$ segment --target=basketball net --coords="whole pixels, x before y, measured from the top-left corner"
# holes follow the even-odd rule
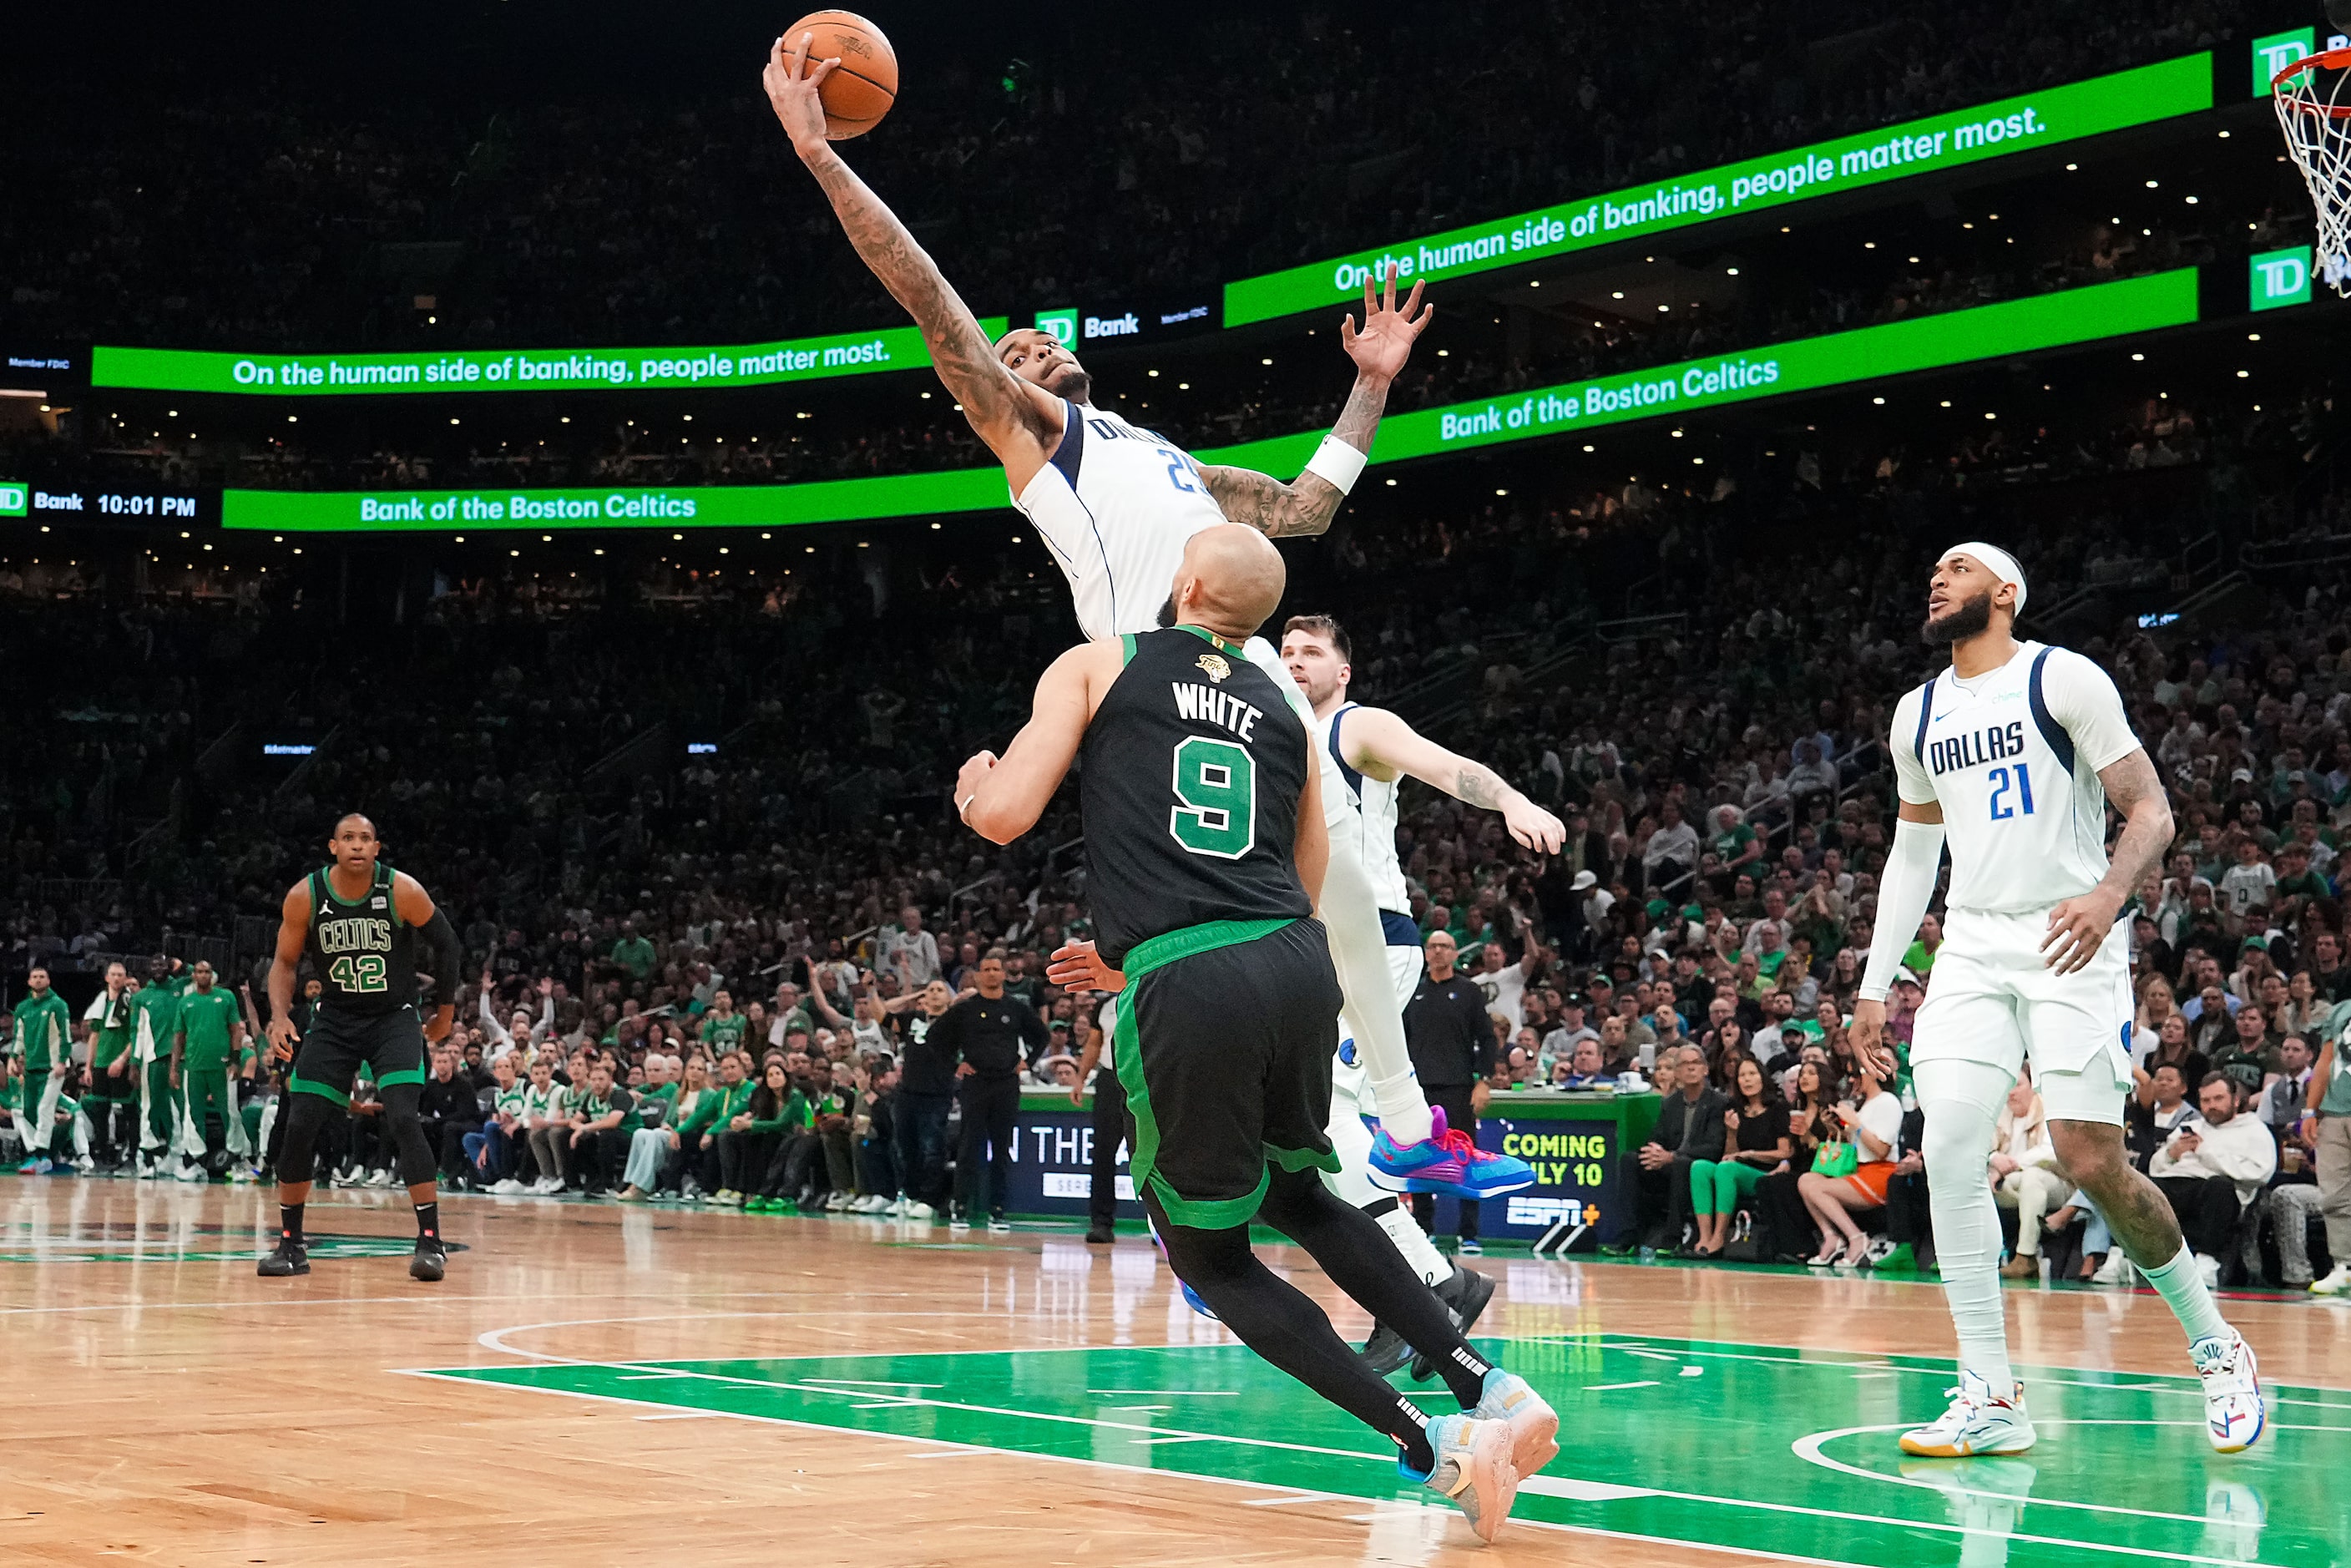
[[[2351,47],[2309,56],[2280,70],[2273,79],[2273,101],[2290,156],[2301,171],[2314,203],[2317,222],[2315,254],[2319,275],[2341,296],[2351,297]]]

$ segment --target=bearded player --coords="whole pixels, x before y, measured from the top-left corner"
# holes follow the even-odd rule
[[[1343,320],[1341,340],[1359,373],[1336,426],[1296,480],[1287,485],[1250,469],[1201,465],[1168,441],[1091,403],[1092,378],[1050,332],[1016,329],[993,345],[932,259],[828,141],[819,89],[839,61],[809,62],[806,35],[774,44],[764,76],[765,91],[793,147],[827,194],[854,249],[921,328],[935,367],[973,428],[1002,464],[1015,506],[1033,522],[1071,584],[1081,632],[1093,641],[1156,629],[1186,540],[1202,530],[1233,521],[1276,538],[1324,532],[1365,463],[1390,385],[1430,318],[1416,285],[1399,310],[1392,275],[1376,300],[1367,281],[1364,326]],[[1360,855],[1340,853],[1322,903],[1333,956],[1384,1124],[1373,1155],[1384,1174],[1480,1197],[1532,1182],[1525,1163],[1479,1150],[1466,1131],[1439,1137],[1414,1078],[1389,976],[1374,897],[1358,872]],[[1271,645],[1252,636],[1244,652],[1309,718]],[[1329,825],[1334,835],[1349,831],[1350,814],[1341,810]]]
[[[2261,1437],[2266,1419],[2253,1350],[2221,1316],[2166,1197],[2125,1155],[2123,1105],[2134,1081],[2127,1049],[2134,1014],[2125,940],[2110,935],[2128,894],[2160,864],[2174,831],[2163,788],[2107,674],[2078,653],[2012,637],[2027,586],[2014,558],[1994,546],[1970,541],[1946,551],[1930,580],[1925,637],[1951,649],[1951,666],[1897,704],[1888,739],[1900,795],[1896,837],[1880,882],[1879,915],[1849,1035],[1855,1050],[1889,1074],[1896,1064],[1882,1040],[1886,995],[1931,899],[1946,840],[1952,854],[1943,938],[1910,1046],[1937,1252],[1958,1340],[1961,1383],[1943,1416],[1900,1437],[1905,1452],[1945,1458],[2023,1453],[2036,1437],[2009,1359],[1997,1265],[2002,1232],[1985,1170],[2007,1094],[2029,1060],[2059,1165],[2107,1219],[2119,1244],[2182,1322],[2205,1396],[2207,1437],[2219,1452],[2239,1452]],[[2125,819],[2110,860],[2104,842],[2108,804]]]
[[[309,1272],[303,1227],[317,1139],[330,1117],[343,1113],[363,1066],[375,1083],[419,1227],[411,1276],[426,1281],[442,1280],[447,1261],[437,1214],[436,1163],[419,1118],[425,1041],[444,1039],[453,1022],[455,977],[462,972],[462,947],[453,925],[415,879],[381,862],[376,828],[364,814],[340,818],[329,843],[331,862],[294,885],[286,896],[268,988],[272,1015],[266,1030],[277,1059],[291,1061],[285,1140],[277,1163],[281,1228],[276,1246],[257,1267],[263,1277],[287,1277]],[[297,970],[307,956],[323,985],[308,1032],[298,1039],[293,1015]],[[417,941],[420,932],[432,948],[432,965],[443,998],[429,1026],[418,1018]]]
[[[1564,840],[1564,824],[1483,765],[1426,739],[1395,714],[1352,701],[1352,642],[1335,618],[1303,614],[1287,622],[1280,652],[1286,670],[1312,709],[1315,751],[1337,771],[1342,807],[1353,818],[1357,830],[1347,836],[1376,899],[1386,940],[1385,956],[1398,1009],[1409,1001],[1425,971],[1420,931],[1409,910],[1409,891],[1395,850],[1398,784],[1407,774],[1472,806],[1499,810],[1515,841],[1545,853],[1558,853]],[[1339,1196],[1373,1217],[1468,1330],[1495,1290],[1491,1280],[1443,1258],[1388,1187],[1429,1191],[1426,1176],[1375,1181],[1368,1172],[1374,1137],[1364,1124],[1364,1071],[1349,1040],[1343,1040],[1334,1071],[1329,1133],[1343,1167],[1327,1179]],[[1413,1353],[1394,1328],[1377,1323],[1362,1354],[1383,1375],[1404,1364]],[[1437,1112],[1453,1126],[1475,1127],[1475,1113],[1467,1089]],[[1424,1358],[1414,1360],[1414,1377],[1423,1381],[1433,1373]]]

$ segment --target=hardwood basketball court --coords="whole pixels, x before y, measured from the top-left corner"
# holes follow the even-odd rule
[[[1374,1438],[1264,1366],[1185,1305],[1144,1238],[1091,1250],[1061,1225],[977,1240],[926,1225],[480,1197],[449,1199],[450,1276],[437,1287],[410,1281],[404,1194],[333,1190],[310,1204],[315,1272],[287,1282],[252,1273],[273,1210],[268,1190],[28,1177],[0,1185],[0,1304],[16,1396],[1,1471],[0,1563],[1834,1563],[1882,1568],[2145,1563],[2325,1564],[2351,1558],[2351,1310],[2304,1299],[2235,1296],[2227,1308],[2263,1357],[2273,1432],[2250,1456],[2211,1454],[2174,1323],[2151,1293],[2015,1289],[2011,1321],[2043,1442],[2018,1461],[1905,1462],[1889,1432],[1941,1408],[1949,1323],[1931,1282],[1489,1255],[1501,1287],[1479,1331],[1562,1409],[1562,1457],[1523,1492],[1503,1540],[1482,1549],[1451,1511],[1422,1506]],[[1364,1324],[1294,1251],[1271,1254],[1357,1338]]]

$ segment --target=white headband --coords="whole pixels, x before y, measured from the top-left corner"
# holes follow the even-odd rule
[[[2027,585],[2020,566],[2011,554],[1996,546],[1979,541],[1970,541],[1951,547],[1943,553],[1942,559],[1959,553],[1972,557],[1991,570],[1999,581],[2013,585],[2015,590],[2014,613],[2021,616],[2026,601]]]

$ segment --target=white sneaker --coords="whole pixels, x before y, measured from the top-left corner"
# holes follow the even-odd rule
[[[926,1220],[935,1217],[935,1209],[926,1203],[909,1199],[903,1209],[903,1218],[916,1220]]]
[[[1539,1471],[1560,1452],[1556,1436],[1560,1423],[1555,1410],[1521,1378],[1495,1366],[1487,1373],[1479,1402],[1470,1415],[1481,1420],[1503,1421],[1512,1436],[1511,1464],[1522,1480]]]
[[[193,1183],[199,1183],[207,1179],[202,1167],[192,1163],[183,1162],[172,1173],[172,1178],[181,1182]]]
[[[989,1218],[987,1228],[992,1234],[1010,1234],[1013,1228],[1008,1220],[1000,1217]]]
[[[2312,1282],[2308,1288],[2311,1294],[2325,1296],[2335,1296],[2351,1293],[2351,1263],[2337,1262],[2328,1275]]]
[[[1995,1397],[1989,1381],[1977,1372],[1963,1370],[1959,1386],[1948,1390],[1952,1403],[1935,1423],[1904,1433],[1898,1442],[1903,1452],[1925,1457],[1949,1458],[2023,1453],[2033,1446],[2036,1437],[2024,1406],[2022,1384],[2017,1384],[2008,1398]]]
[[[1431,1420],[1426,1431],[1437,1462],[1429,1475],[1416,1478],[1458,1506],[1480,1541],[1490,1542],[1500,1531],[1515,1500],[1520,1479],[1511,1462],[1511,1434],[1507,1422],[1477,1418],[1468,1412]]]
[[[549,1176],[539,1178],[534,1185],[531,1190],[536,1195],[546,1196],[559,1194],[562,1189],[563,1184],[560,1178]]]
[[[2210,1337],[2190,1345],[2190,1357],[2203,1385],[2207,1418],[2207,1436],[2216,1452],[2238,1453],[2256,1443],[2265,1429],[2265,1404],[2258,1380],[2258,1367],[2254,1353],[2240,1333],[2232,1330],[2227,1338]]]
[[[237,1166],[230,1172],[230,1179],[233,1184],[245,1185],[256,1183],[259,1178],[258,1172],[251,1167],[244,1166]]]
[[[849,1207],[851,1200],[848,1194],[837,1191],[828,1196],[823,1207],[828,1211],[840,1211]]]
[[[951,1234],[963,1234],[968,1232],[970,1225],[968,1220],[959,1216],[949,1218],[949,1228]]]
[[[2221,1270],[2220,1261],[2213,1256],[2203,1254],[2195,1254],[2195,1261],[2201,1281],[2208,1291],[2218,1290],[2220,1285]]]
[[[513,1177],[507,1177],[493,1184],[488,1189],[491,1193],[500,1195],[519,1195],[528,1190],[521,1181]]]
[[[80,1174],[87,1175],[91,1174],[96,1168],[93,1157],[86,1153],[78,1156],[75,1162],[75,1167]]]
[[[2132,1286],[2136,1281],[2136,1271],[2124,1252],[2117,1247],[2107,1253],[2105,1258],[2091,1277],[2093,1284]]]
[[[388,1187],[395,1184],[391,1170],[380,1168],[370,1173],[367,1185],[376,1187]]]

